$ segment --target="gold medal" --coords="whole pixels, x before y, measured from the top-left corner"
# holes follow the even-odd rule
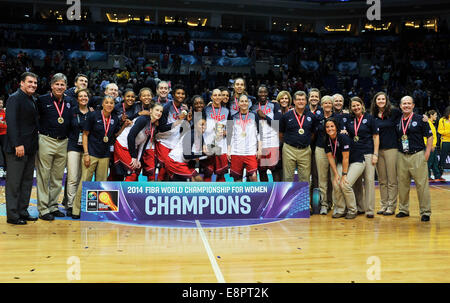
[[[305,132],[303,128],[300,128],[298,132],[300,135],[304,134],[304,132]]]
[[[401,141],[405,141],[409,138],[408,137],[407,135],[402,135],[401,139],[403,140]]]
[[[241,135],[242,137],[246,137],[246,133],[244,132],[242,132]]]
[[[103,137],[103,142],[107,143],[109,140],[110,139],[106,136]]]
[[[354,142],[358,142],[359,141],[359,137],[357,136],[354,137]]]
[[[61,117],[60,116],[57,120],[59,124],[63,124],[64,123],[64,119]]]

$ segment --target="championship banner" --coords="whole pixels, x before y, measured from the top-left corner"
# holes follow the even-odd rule
[[[240,219],[273,219],[296,218],[310,218],[310,204],[309,187],[307,182],[279,182],[275,183],[265,182],[253,182],[235,183],[231,182],[217,183],[187,182],[82,182],[81,219],[85,221],[117,221],[137,224],[154,220],[183,220]]]

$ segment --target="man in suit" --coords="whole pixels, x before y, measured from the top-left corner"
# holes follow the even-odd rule
[[[20,88],[7,99],[6,121],[8,126],[6,144],[4,148],[8,170],[5,193],[6,198],[7,218],[7,222],[11,224],[23,225],[30,221],[35,221],[38,219],[30,216],[28,212],[29,203],[33,182],[33,176],[35,165],[35,158],[38,148],[38,113],[36,103],[33,95],[37,88],[37,75],[30,72],[24,72],[20,78]]]

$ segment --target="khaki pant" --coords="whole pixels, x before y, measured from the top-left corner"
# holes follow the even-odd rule
[[[364,166],[364,174],[360,176],[354,185],[354,190],[357,202],[358,211],[365,212],[368,214],[373,215],[375,206],[375,167],[372,163],[372,154],[368,154],[364,155],[364,159],[365,157]]]
[[[352,214],[356,214],[357,210],[357,206],[356,201],[355,194],[352,187],[356,181],[362,174],[364,170],[364,163],[356,162],[350,164],[347,174],[347,183],[342,185],[332,182],[333,186],[333,202],[335,206],[334,211],[335,214],[344,214],[347,207],[347,213]],[[337,164],[337,168],[339,175],[342,175],[342,164]],[[334,173],[332,170],[331,175],[333,181],[334,179]]]
[[[383,149],[379,151],[379,156],[377,166],[378,178],[379,182],[380,194],[381,199],[380,202],[381,210],[384,211],[395,212],[397,205],[398,188],[397,173],[397,169],[396,165],[397,161],[397,149]]]
[[[43,135],[39,135],[39,148],[36,160],[37,162],[36,169],[37,167],[37,207],[40,215],[42,216],[58,210],[58,199],[62,189],[62,183],[67,157],[67,149],[68,139],[63,140],[59,140]]]
[[[82,168],[82,161],[83,153],[74,151],[68,151],[67,162],[67,204],[67,208],[73,208],[73,201],[75,198],[77,191],[79,183],[80,184]]]
[[[398,188],[399,196],[399,212],[409,214],[409,195],[411,183],[411,178],[413,178],[415,183],[419,202],[420,212],[420,216],[424,215],[431,216],[431,203],[429,189],[427,165],[427,161],[425,161],[424,150],[411,155],[398,152],[397,163]]]
[[[288,182],[293,182],[294,178],[295,169],[297,169],[298,177],[300,182],[308,182],[310,185],[311,161],[311,150],[309,146],[305,148],[301,149],[296,148],[285,143],[283,146],[282,154],[283,164],[283,181]]]
[[[95,172],[95,181],[106,181],[108,177],[108,173],[109,163],[110,158],[97,158],[90,155],[90,164],[87,169],[83,162],[82,167],[81,180],[77,190],[76,195],[72,207],[73,207],[72,214],[75,215],[80,215],[81,207],[82,183],[84,181],[91,182]]]
[[[328,207],[328,191],[329,176],[330,167],[327,156],[325,152],[325,149],[320,147],[316,147],[315,152],[315,162],[317,167],[318,179],[318,186],[320,191],[321,197],[321,206]]]

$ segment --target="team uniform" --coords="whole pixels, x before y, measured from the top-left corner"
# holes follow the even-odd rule
[[[211,104],[206,107],[203,111],[203,115],[206,119],[206,129],[203,135],[204,141],[207,146],[210,147],[214,155],[203,161],[200,164],[203,170],[205,178],[203,179],[206,181],[210,181],[211,176],[213,173],[221,177],[216,181],[225,181],[223,175],[228,172],[227,145],[226,136],[223,136],[223,131],[226,131],[226,127],[230,112],[226,107],[222,106],[220,108],[216,108]]]
[[[230,141],[229,143],[231,160],[230,175],[235,179],[242,179],[244,167],[245,168],[248,176],[254,174],[258,168],[257,158],[256,157],[259,140],[260,142],[259,125],[259,117],[254,113],[249,111],[244,115],[239,112],[233,116],[231,121],[232,123]]]
[[[71,119],[71,104],[65,100],[64,96],[59,100],[51,93],[39,97],[37,104],[39,115],[39,147],[37,161],[37,173],[36,177],[37,185],[37,204],[40,217],[50,213],[58,211],[58,197],[62,189],[62,182],[66,165],[67,157],[68,136],[70,131]]]
[[[133,124],[125,128],[119,136],[118,136],[114,145],[114,168],[118,176],[122,176],[122,180],[125,176],[125,181],[137,181],[141,170],[135,171],[131,166],[132,158],[136,158],[139,159],[142,154],[144,148],[144,144],[149,137],[152,129],[145,130],[144,127],[148,124],[149,118],[147,117],[141,117],[142,119],[136,118],[133,120]],[[139,132],[135,134],[133,132],[132,136],[134,136],[134,145],[130,145],[128,138],[132,128],[135,127],[138,122],[139,119]],[[129,150],[131,146],[133,146],[135,151],[133,154],[135,157],[132,156]],[[136,148],[138,151],[136,154]],[[142,129],[142,133],[140,132]]]
[[[374,116],[379,129],[379,138],[380,143],[379,148],[379,153],[377,167],[378,178],[380,191],[380,198],[381,212],[389,214],[393,214],[397,206],[398,187],[396,166],[397,156],[397,137],[395,134],[395,122],[402,114],[400,110],[396,108],[392,108],[389,117],[381,116],[383,117]]]
[[[115,140],[115,135],[120,129],[120,121],[118,117],[111,113],[108,118],[104,117],[102,111],[95,111],[87,113],[87,118],[83,126],[83,130],[89,132],[88,139],[88,151],[90,159],[90,164],[88,168],[86,168],[83,162],[82,171],[81,182],[86,181],[91,181],[94,174],[95,174],[95,181],[107,181],[108,170],[110,159],[110,150]],[[73,215],[80,215],[81,200],[82,186],[79,186],[77,192],[73,205]]]
[[[69,135],[67,153],[67,199],[67,208],[72,208],[73,203],[81,178],[83,150],[82,143],[83,124],[84,124],[87,118],[88,113],[82,113],[78,107],[72,108],[71,127]]]
[[[156,132],[156,125],[152,125],[151,121],[149,116],[142,116],[137,118],[134,124],[130,130],[127,138],[129,155],[133,158],[140,159],[142,166],[143,175],[147,177],[148,181],[154,180],[155,166],[155,148],[154,139]],[[137,180],[138,172],[134,178]]]
[[[237,97],[233,96],[231,96],[229,101],[228,104],[227,104],[230,111],[230,117],[232,117],[238,113],[239,113],[240,110],[239,105],[239,101]],[[249,110],[250,110],[255,102],[255,98],[252,96],[247,95],[248,100],[249,104]]]
[[[172,176],[173,175],[180,176],[184,178],[193,178],[199,174],[195,167],[195,161],[193,160],[199,159],[201,160],[206,158],[206,156],[203,152],[203,141],[202,134],[198,133],[192,130],[184,134],[180,139],[177,145],[170,152],[167,158],[166,167]]]
[[[176,107],[174,101],[170,101],[164,105],[162,115],[159,121],[158,132],[156,135],[156,154],[160,167],[159,175],[158,180],[164,180],[165,174],[164,163],[167,162],[170,151],[176,147],[180,139],[180,132],[181,132],[183,123],[173,128],[173,123],[178,120],[182,110],[181,105],[178,107]]]
[[[427,122],[423,122],[422,116],[412,113],[406,120],[402,117],[396,120],[395,128],[398,140],[397,145],[399,151],[397,161],[398,190],[399,194],[399,213],[397,216],[409,216],[409,196],[411,177],[415,182],[416,188],[419,201],[420,215],[431,216],[431,205],[428,178],[428,171],[427,162],[424,157],[426,149],[423,138],[425,137],[432,140],[432,132]]]
[[[345,126],[350,138],[352,139],[352,143],[351,150],[355,152],[361,152],[364,154],[365,162],[364,175],[359,178],[354,185],[354,189],[356,198],[359,203],[357,204],[359,213],[367,213],[367,215],[374,215],[375,199],[375,167],[372,163],[372,157],[374,149],[373,135],[379,134],[379,130],[375,120],[372,115],[365,113],[358,119],[354,117],[347,119]],[[362,180],[364,177],[364,191]]]
[[[118,117],[121,121],[124,113],[126,114],[127,118],[128,119],[132,121],[133,120],[138,116],[138,108],[135,103],[131,106],[127,108],[124,101],[115,105],[114,112]]]
[[[318,123],[316,116],[309,111],[305,110],[300,118],[294,109],[289,111],[280,118],[280,133],[283,133],[283,141],[284,141],[282,153],[283,163],[283,180],[286,182],[292,182],[294,179],[295,170],[297,169],[299,180],[301,182],[306,182],[310,183],[311,163],[311,149],[310,145]]]
[[[325,142],[325,152],[332,155],[335,162],[338,173],[342,176],[342,170],[343,152],[349,152],[349,165],[347,173],[347,183],[342,185],[333,183],[333,191],[332,195],[334,204],[334,215],[344,216],[346,211],[348,215],[356,216],[357,210],[357,206],[355,194],[352,187],[358,178],[360,177],[364,170],[364,154],[358,150],[351,150],[351,139],[345,134],[338,133],[336,138],[334,141],[330,138]],[[331,176],[334,181],[334,171],[331,169]]]
[[[278,132],[279,126],[279,121],[282,115],[280,105],[275,102],[267,101],[265,105],[261,105],[260,103],[255,103],[250,110],[258,116],[257,111],[260,110],[266,115],[265,119],[260,119],[260,132],[262,143],[262,154],[261,158],[258,162],[258,167],[261,169],[267,169],[274,170],[280,162],[280,145]]]
[[[316,110],[316,115],[318,122],[316,132],[317,136],[314,156],[315,162],[317,169],[318,187],[320,191],[321,197],[320,203],[322,207],[329,209],[333,205],[329,205],[329,201],[332,201],[330,194],[332,194],[329,177],[329,169],[330,167],[326,153],[325,148],[326,143],[325,140],[326,135],[325,126],[326,119],[323,112],[320,110]],[[334,118],[339,121],[338,115],[332,113],[329,118]]]

